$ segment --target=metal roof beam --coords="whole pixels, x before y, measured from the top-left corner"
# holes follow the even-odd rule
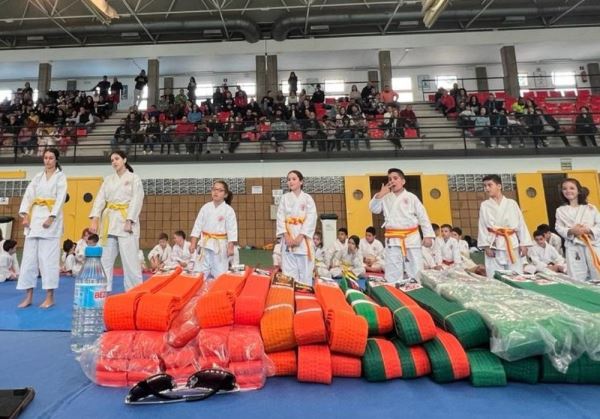
[[[122,2],[130,13],[142,28],[150,40],[154,43],[156,43],[156,41],[152,34],[151,34],[147,28],[142,22],[138,16],[131,7],[127,1],[128,0],[122,0]]]

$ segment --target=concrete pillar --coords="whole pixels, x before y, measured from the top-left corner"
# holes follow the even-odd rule
[[[266,56],[262,55],[263,56],[256,56],[256,91],[258,101],[265,95],[268,90],[271,90],[273,95],[279,90],[278,81],[278,63],[276,55],[270,55]]]
[[[274,94],[280,89],[278,78],[278,60],[276,55],[268,55],[266,62],[266,72],[265,70],[266,78],[266,86],[267,90],[272,90]]]
[[[160,95],[159,84],[160,73],[159,72],[159,59],[148,59],[148,96],[147,105],[148,109],[151,105],[157,105]]]
[[[475,72],[477,80],[477,90],[480,92],[487,92],[489,91],[489,87],[487,77],[487,68],[485,67],[475,67]]]
[[[592,94],[600,94],[600,65],[597,63],[587,63],[587,71],[588,75]]]
[[[379,63],[380,80],[381,82],[379,87],[382,89],[387,85],[392,86],[392,75],[391,56],[390,51],[379,51],[378,55]]]
[[[51,75],[52,65],[49,63],[40,63],[39,66],[37,87],[38,91],[38,99],[45,99],[50,88],[51,82]]]
[[[379,92],[380,89],[379,84],[379,75],[378,71],[374,70],[370,70],[372,71],[368,71],[368,73],[367,80],[373,82],[373,84]]]
[[[505,46],[500,49],[504,80],[504,91],[511,96],[516,97],[520,97],[520,88],[518,78],[518,70],[515,50],[515,46]]]
[[[172,77],[165,77],[164,80],[163,85],[164,89],[162,94],[159,94],[159,96],[164,95],[174,94],[173,90],[174,88],[174,78]]]

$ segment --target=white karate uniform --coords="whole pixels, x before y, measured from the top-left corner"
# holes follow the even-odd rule
[[[462,239],[458,241],[459,246],[459,250],[462,255],[466,255],[469,256],[470,254],[469,244],[468,244],[466,240],[462,240]]]
[[[364,276],[365,272],[366,272],[363,263],[363,256],[359,249],[354,253],[350,253],[347,249],[336,252],[332,261],[332,267],[330,270],[332,277],[342,277],[345,268],[349,270],[357,276]]]
[[[48,180],[44,172],[38,173],[30,182],[22,199],[19,213],[29,213],[30,227],[25,229],[26,237],[24,243],[21,271],[17,285],[17,289],[30,289],[36,287],[38,273],[41,273],[42,281],[42,288],[47,290],[58,288],[60,271],[60,254],[61,250],[60,241],[63,231],[63,207],[67,192],[67,182],[66,177],[62,171],[56,170]],[[34,199],[54,199],[54,204],[51,209],[42,205],[33,205]],[[43,224],[50,215],[57,217],[49,228],[44,228]]]
[[[466,241],[461,239],[458,243],[459,251],[461,256],[462,266],[465,269],[472,269],[478,266],[471,258],[469,245]]]
[[[485,264],[487,276],[492,279],[496,270],[511,270],[519,273],[523,273],[522,259],[519,253],[519,246],[531,246],[532,243],[529,232],[521,211],[516,201],[503,196],[499,204],[491,198],[482,202],[480,207],[478,233],[478,247],[489,247],[495,251],[495,257],[491,257],[485,256]],[[495,233],[488,231],[488,228],[505,228],[512,229],[516,232],[509,236],[510,245],[514,256],[514,263],[511,263],[504,237],[495,234]]]
[[[229,242],[237,242],[238,238],[238,232],[237,221],[235,212],[231,206],[224,202],[217,206],[211,201],[202,206],[197,216],[191,233],[191,237],[199,238],[199,258],[194,267],[194,272],[203,272],[205,279],[215,278],[228,270],[229,266],[229,258],[227,254],[227,247]],[[227,235],[225,239],[210,238],[211,234]]]
[[[274,246],[272,256],[273,262],[273,266],[280,267],[281,267],[282,260],[281,249],[281,243],[276,243]]]
[[[422,252],[423,268],[421,269],[434,269],[437,265],[432,250],[432,248],[427,248],[423,246],[422,246],[421,250]]]
[[[336,253],[342,251],[346,251],[348,247],[348,238],[342,243],[337,238],[332,245],[325,249],[325,261],[329,269],[332,265],[333,259],[335,257]]]
[[[7,252],[2,251],[0,254],[0,283],[4,282],[11,277],[13,272],[18,276],[18,266],[14,267],[14,262],[13,255],[11,255]]]
[[[383,268],[384,252],[385,250],[383,245],[378,239],[374,239],[372,243],[369,243],[365,238],[361,238],[359,245],[359,249],[364,258],[374,258],[375,260],[371,266],[374,268]]]
[[[76,243],[75,258],[75,262],[73,266],[73,274],[74,276],[78,275],[81,271],[83,267],[85,260],[85,250],[87,246],[87,240],[81,239]]]
[[[165,264],[166,269],[173,269],[180,265],[185,268],[187,268],[192,259],[192,255],[189,250],[190,246],[190,242],[184,239],[184,244],[181,246],[176,243],[172,246],[170,256],[168,260]]]
[[[331,272],[329,270],[329,265],[327,261],[327,256],[325,250],[321,247],[315,247],[314,259],[315,269],[318,276],[320,277],[324,277],[328,278],[332,276]]]
[[[439,253],[435,255],[437,256],[436,263],[438,265],[446,268],[453,267],[461,267],[462,263],[462,260],[459,248],[459,242],[454,238],[451,237],[446,240],[442,238],[439,244]]]
[[[67,254],[63,252],[63,255],[61,256],[62,270],[64,272],[69,272],[73,273],[73,268],[75,264],[75,255],[73,254]]]
[[[115,173],[105,178],[103,183],[94,202],[90,217],[100,217],[99,234],[102,240],[99,244],[103,246],[101,262],[107,277],[107,291],[112,291],[113,270],[116,257],[120,254],[124,272],[124,286],[126,291],[143,282],[142,272],[138,257],[140,230],[139,216],[143,205],[144,191],[140,177],[132,172],[127,171],[121,176]],[[125,218],[121,213],[121,211],[107,208],[108,204],[128,204]],[[124,230],[126,220],[132,220],[132,234]],[[105,223],[108,223],[108,236],[105,243],[102,242]]]
[[[313,272],[314,266],[314,245],[312,239],[316,227],[317,219],[317,212],[313,197],[302,191],[297,195],[291,191],[282,196],[278,207],[276,229],[276,236],[281,237],[282,269],[282,274],[293,277],[296,281],[308,285],[312,285]],[[285,243],[284,234],[289,232],[292,238],[296,238],[300,235],[304,235],[306,239],[301,241],[299,245],[289,249]],[[298,223],[291,223],[292,219],[296,219]]]
[[[566,267],[565,261],[563,257],[559,254],[555,248],[548,243],[546,243],[545,247],[541,247],[536,243],[528,250],[528,256],[532,264],[536,267],[536,271],[541,272],[546,271],[549,264],[557,265],[565,269]]]
[[[550,232],[550,238],[548,241],[549,244],[556,249],[559,254],[559,255],[564,256],[564,254],[562,246],[562,240],[559,235],[556,234],[552,232]]]
[[[15,253],[11,255],[12,259],[12,266],[14,269],[17,275],[19,275],[20,271],[20,266],[17,255],[16,253]],[[4,253],[8,254],[8,252],[4,251],[3,246],[5,240],[0,240],[0,254]]]
[[[565,239],[565,253],[568,275],[574,279],[583,281],[588,280],[600,280],[600,272],[595,268],[590,250],[581,239],[569,234],[568,230],[578,223],[588,228],[592,231],[590,238],[593,250],[595,251],[596,255],[600,255],[600,214],[594,205],[588,204],[574,207],[568,205],[564,205],[556,209],[556,221],[555,230]]]
[[[435,237],[428,215],[423,205],[416,196],[410,192],[404,190],[398,194],[389,193],[381,199],[373,198],[369,204],[369,208],[372,213],[379,214],[383,212],[385,219],[383,227],[387,229],[408,229],[420,226],[424,237],[434,239]],[[418,272],[423,269],[423,260],[421,248],[421,239],[418,231],[406,237],[405,244],[408,255],[402,255],[401,238],[386,238],[385,257],[385,278],[388,283],[405,282],[405,274],[411,279],[416,279]]]
[[[148,260],[151,261],[154,257],[158,257],[159,261],[164,264],[165,263],[169,260],[172,250],[171,246],[168,244],[163,248],[158,244],[149,252],[148,256]]]

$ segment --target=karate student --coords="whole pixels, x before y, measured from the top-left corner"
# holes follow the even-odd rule
[[[313,198],[302,190],[304,182],[303,174],[295,169],[287,174],[287,185],[290,191],[282,196],[277,210],[276,236],[282,237],[282,273],[293,278],[299,283],[311,286],[312,282],[314,263],[314,253],[312,238],[315,231],[317,220],[317,210]]]
[[[502,193],[502,185],[501,178],[497,175],[488,175],[483,178],[484,190],[489,198],[481,203],[479,215],[478,234],[478,246],[485,251],[485,267],[487,276],[492,279],[496,270],[511,270],[523,274],[522,257],[527,256],[527,248],[532,245],[530,236],[521,211],[516,201],[505,197]]]
[[[16,254],[17,241],[9,239],[2,242],[2,250],[0,253],[0,283],[7,281],[17,280],[19,273],[19,267],[17,263],[15,266],[15,260],[13,256]]]
[[[329,264],[327,260],[327,256],[325,251],[323,248],[322,236],[321,232],[318,231],[313,234],[314,256],[314,266],[315,272],[318,277],[331,277],[331,274],[329,270]]]
[[[281,267],[281,238],[277,237],[276,242],[273,248],[272,258],[274,267]]]
[[[238,239],[238,229],[235,211],[230,206],[233,196],[224,180],[218,180],[213,183],[211,193],[212,201],[203,205],[198,214],[191,233],[190,253],[194,254],[199,243],[200,254],[193,271],[204,273],[204,279],[215,278],[228,270],[229,266],[229,258],[234,255],[234,246]]]
[[[171,254],[169,259],[166,265],[167,269],[173,269],[178,266],[180,266],[185,269],[190,267],[193,268],[191,265],[193,255],[190,252],[190,242],[186,240],[186,234],[181,230],[177,230],[173,235],[173,245],[171,249]]]
[[[100,237],[100,244],[103,248],[101,262],[107,277],[107,291],[112,291],[113,271],[114,263],[118,254],[120,255],[124,272],[124,287],[126,291],[143,282],[142,272],[138,257],[139,249],[140,227],[139,218],[143,204],[144,192],[140,177],[134,173],[132,168],[127,161],[127,156],[122,150],[115,150],[110,154],[111,164],[115,173],[106,177],[94,202],[90,215],[91,223],[89,229],[92,234],[98,233]]]
[[[562,244],[562,240],[560,236],[551,231],[550,226],[546,224],[539,224],[536,230],[542,232],[546,241],[553,247],[554,247],[561,256],[565,256],[564,255]]]
[[[359,236],[353,235],[348,238],[347,248],[337,251],[332,259],[330,272],[331,272],[332,277],[342,277],[346,271],[348,271],[359,277],[364,275],[366,271],[363,265],[363,257],[359,249],[360,243]]]
[[[441,227],[441,240],[439,246],[439,253],[435,255],[437,256],[436,265],[442,268],[457,267],[462,267],[462,260],[458,242],[455,238],[451,237],[452,227],[448,224],[443,224]]]
[[[529,258],[536,269],[536,271],[542,272],[548,270],[554,271],[555,272],[566,273],[567,270],[564,258],[558,253],[556,249],[547,242],[544,231],[536,230],[533,235],[534,237],[535,243],[529,250],[528,254]]]
[[[73,274],[76,275],[81,271],[85,258],[85,249],[87,246],[87,242],[90,235],[90,232],[88,228],[85,228],[82,232],[81,238],[77,242],[75,246],[75,263],[74,268],[77,272]]]
[[[388,170],[388,184],[382,184],[380,191],[375,194],[369,204],[369,208],[372,213],[379,214],[383,212],[385,220],[384,224],[386,243],[384,262],[385,278],[388,283],[402,284],[412,280],[416,280],[417,273],[423,268],[423,261],[421,249],[422,245],[428,248],[432,247],[435,236],[427,213],[423,205],[416,196],[404,188],[406,181],[404,174],[401,169],[393,168]],[[422,241],[419,232],[420,226],[424,237]]]
[[[150,267],[153,273],[155,273],[162,269],[170,257],[172,249],[168,242],[168,235],[165,233],[160,233],[158,243],[148,254],[148,259],[150,262]]]
[[[561,184],[561,196],[564,202],[556,211],[556,222],[555,229],[565,241],[565,252],[568,275],[574,279],[583,281],[592,280],[596,281],[600,280],[600,214],[597,208],[587,202],[588,190],[582,187],[577,179],[567,178]]]
[[[326,262],[330,267],[333,258],[337,252],[347,249],[348,243],[348,230],[344,227],[340,227],[337,231],[337,235],[336,239],[333,244],[326,249]]]
[[[366,229],[365,237],[361,239],[359,245],[361,253],[363,256],[363,261],[366,272],[383,272],[383,264],[384,246],[375,236],[376,232],[375,227],[371,226]]]
[[[59,151],[54,148],[49,148],[43,153],[44,171],[36,175],[29,184],[23,197],[19,212],[25,231],[25,238],[20,276],[17,285],[17,289],[26,291],[26,296],[18,307],[23,308],[31,305],[33,297],[33,290],[37,282],[38,274],[41,274],[42,288],[46,290],[46,298],[39,307],[48,308],[54,305],[54,290],[59,286],[60,258],[60,240],[63,233],[63,207],[67,192],[67,181],[58,161]]]
[[[63,242],[63,253],[61,257],[61,274],[73,275],[73,268],[76,262],[75,257],[75,244],[72,240],[68,239]]]

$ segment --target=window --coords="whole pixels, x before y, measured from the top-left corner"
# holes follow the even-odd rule
[[[346,91],[345,90],[344,80],[325,80],[325,86],[324,90],[326,94],[338,93],[342,93]]]
[[[452,89],[455,82],[456,84],[458,80],[456,76],[436,76],[436,80],[437,88],[441,87],[447,89]]]
[[[552,78],[553,84],[557,87],[572,87],[576,86],[575,72],[552,72]]]
[[[412,88],[412,77],[398,77],[396,78],[392,78],[392,89],[398,93],[398,102],[413,102],[414,98]]]
[[[148,106],[148,85],[144,86],[142,93],[142,101],[141,99],[140,104],[138,107],[139,110],[147,110]]]
[[[12,90],[8,89],[9,90],[0,90],[0,102],[4,101],[5,100],[11,100],[13,95]]]
[[[518,82],[520,87],[528,87],[528,74],[526,73],[518,73]]]
[[[245,91],[248,98],[253,97],[256,95],[256,84],[254,83],[250,83],[238,82],[238,84],[243,91]]]
[[[32,97],[33,102],[36,103],[38,101],[39,95],[39,91],[38,89],[34,89]]]

